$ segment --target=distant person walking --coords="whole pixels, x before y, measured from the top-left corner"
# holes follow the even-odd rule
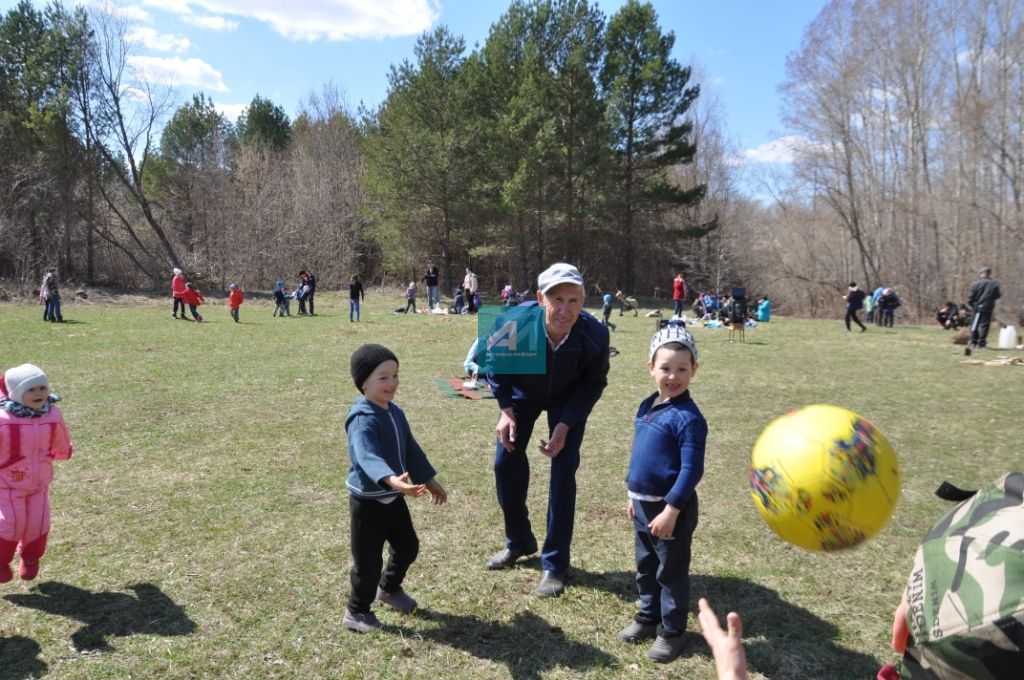
[[[991,276],[991,267],[985,266],[979,270],[979,279],[970,286],[967,304],[972,308],[971,334],[970,342],[964,352],[969,355],[971,347],[986,348],[991,319],[996,301],[1002,296],[998,283]]]
[[[478,276],[467,266],[463,284],[464,298],[466,313],[472,314],[476,312],[475,297],[478,287]]]
[[[428,310],[432,310],[436,307],[440,305],[440,297],[438,280],[439,274],[438,269],[432,261],[428,261],[427,267],[424,277],[424,281],[427,288],[427,304]]]
[[[857,315],[862,307],[867,296],[865,292],[859,288],[855,282],[851,282],[846,297],[846,308],[845,325],[847,330],[851,331],[851,320],[859,326],[862,332],[866,331],[866,327],[861,322]]]
[[[44,321],[57,322],[63,322],[60,299],[59,286],[56,276],[56,269],[50,268],[44,277],[40,291],[40,294],[43,299],[45,305],[44,312]]]
[[[244,300],[244,293],[236,282],[229,285],[228,307],[229,307],[231,316],[236,323],[240,323],[239,316],[239,309]]]
[[[185,293],[182,293],[182,299],[184,303],[188,304],[190,311],[195,322],[202,322],[203,318],[196,309],[205,302],[205,298],[192,282],[187,282]]]
[[[351,275],[349,286],[350,314],[350,322],[356,321],[357,323],[360,319],[360,301],[365,299],[365,293],[357,275]]]
[[[308,309],[308,313],[311,317],[315,315],[314,306],[316,289],[317,287],[317,279],[315,275],[312,271],[307,271],[305,280],[307,289],[305,299]]]
[[[186,319],[186,305],[182,298],[182,296],[186,289],[186,282],[181,269],[176,267],[172,271],[173,275],[171,284],[173,303],[172,317],[177,318]],[[181,314],[179,318],[178,317],[179,305]]]
[[[678,273],[673,281],[673,290],[674,310],[673,315],[678,317],[682,315],[683,308],[687,295],[687,287],[683,273]]]

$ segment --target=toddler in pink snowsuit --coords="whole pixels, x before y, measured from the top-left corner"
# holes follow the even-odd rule
[[[58,398],[50,394],[48,378],[40,368],[31,364],[24,364],[7,370],[0,380],[0,583],[8,582],[14,577],[10,565],[17,548],[20,555],[19,576],[25,580],[35,579],[39,569],[39,561],[45,551],[50,524],[48,489],[53,477],[53,460],[67,460],[72,454],[72,446],[64,419],[54,403]]]

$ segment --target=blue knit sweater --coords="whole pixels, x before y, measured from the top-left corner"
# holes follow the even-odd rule
[[[652,407],[657,394],[653,394],[641,403],[635,420],[635,434],[626,482],[630,492],[643,495],[663,497],[665,502],[676,508],[685,507],[703,474],[705,451],[708,428],[706,421],[687,390],[679,396]]]
[[[352,406],[345,421],[350,461],[350,467],[346,485],[350,493],[358,497],[379,500],[398,496],[402,493],[390,487],[383,479],[409,471],[411,483],[418,484],[429,482],[435,477],[436,472],[412,434],[403,412],[393,401],[386,410],[360,396]]]

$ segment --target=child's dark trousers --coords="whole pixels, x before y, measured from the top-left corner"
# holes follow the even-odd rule
[[[654,538],[647,526],[665,507],[665,501],[655,502],[632,500],[636,535],[635,550],[637,569],[636,579],[641,605],[635,621],[646,624],[660,624],[659,632],[670,638],[685,632],[689,602],[689,572],[692,537],[698,521],[698,500],[695,492],[689,501],[679,514],[672,539]]]
[[[351,573],[351,592],[348,604],[349,611],[354,614],[368,613],[375,598],[378,585],[387,592],[394,592],[400,589],[407,571],[418,555],[419,543],[405,499],[401,497],[387,504],[372,499],[363,499],[350,495],[351,547],[354,563]],[[384,568],[382,552],[385,542],[389,544],[390,555],[386,568]]]

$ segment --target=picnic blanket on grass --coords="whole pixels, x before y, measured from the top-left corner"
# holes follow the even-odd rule
[[[438,387],[445,396],[454,398],[459,397],[472,400],[489,399],[493,399],[494,397],[486,383],[478,381],[478,387],[476,390],[463,388],[464,378],[448,377],[450,378],[438,377],[435,380]]]

